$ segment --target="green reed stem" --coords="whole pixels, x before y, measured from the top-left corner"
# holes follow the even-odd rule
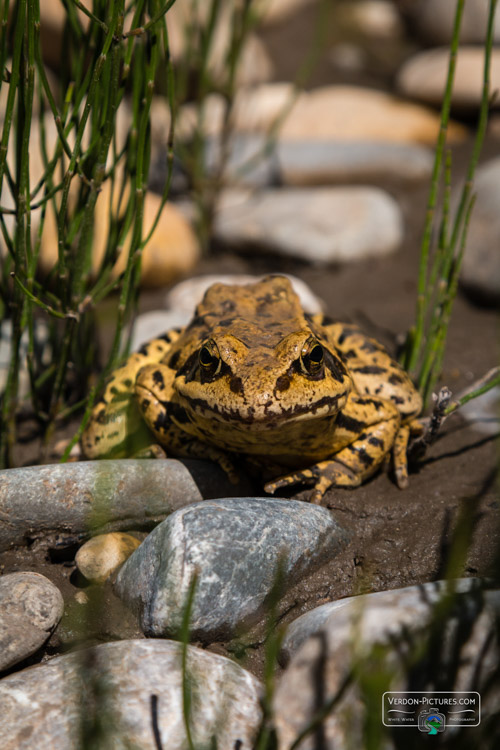
[[[417,365],[425,332],[426,315],[430,302],[430,291],[427,286],[429,259],[434,215],[437,202],[439,181],[449,119],[459,37],[464,4],[464,0],[457,0],[453,32],[450,50],[449,63],[446,83],[441,112],[440,127],[436,146],[433,170],[427,206],[426,218],[421,248],[417,298],[416,323],[411,352],[406,363],[408,370],[413,371]]]

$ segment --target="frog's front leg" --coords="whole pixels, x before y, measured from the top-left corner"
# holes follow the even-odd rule
[[[134,383],[138,373],[146,364],[160,361],[166,354],[178,336],[178,332],[173,330],[162,337],[151,341],[142,347],[140,351],[132,354],[123,366],[114,371],[106,384],[104,392],[100,400],[93,409],[87,426],[82,435],[82,449],[86,458],[92,459],[129,457],[142,454],[151,444],[151,435],[138,411],[134,394]]]
[[[138,374],[135,385],[135,396],[144,421],[158,442],[166,451],[178,457],[189,458],[209,459],[218,463],[233,483],[237,483],[240,478],[232,462],[225,453],[203,442],[193,434],[193,430],[188,416],[183,407],[176,400],[173,385],[175,371],[162,364],[154,364],[143,367]]]
[[[358,486],[376,472],[393,446],[400,426],[401,417],[397,409],[391,402],[380,399],[359,396],[352,394],[345,407],[337,417],[337,428],[331,457],[308,468],[279,478],[266,484],[265,490],[273,494],[276,489],[298,483],[315,484],[310,500],[319,505],[327,490],[332,486],[353,488]]]

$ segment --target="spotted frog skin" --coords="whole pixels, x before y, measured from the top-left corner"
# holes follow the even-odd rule
[[[410,433],[421,431],[416,417],[421,409],[421,400],[409,377],[378,343],[352,325],[326,322],[321,315],[306,315],[287,278],[272,275],[254,284],[243,286],[213,285],[207,291],[190,324],[181,331],[171,331],[144,346],[113,373],[82,437],[83,454],[89,459],[154,454],[214,459],[234,478],[234,460],[237,455],[260,467],[271,479],[264,487],[269,492],[293,484],[313,484],[311,500],[318,504],[331,486],[355,487],[374,474],[392,453],[397,484],[401,487],[408,485],[407,446]]]

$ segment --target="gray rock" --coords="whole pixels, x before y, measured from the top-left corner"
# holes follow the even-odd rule
[[[73,750],[77,747],[79,738],[95,750],[127,750],[134,747],[143,750],[185,750],[187,743],[183,712],[181,654],[180,644],[164,641],[140,641],[115,642],[56,658],[45,664],[14,674],[0,681],[0,731],[2,750]],[[259,702],[261,687],[257,679],[229,659],[189,646],[187,656],[187,674],[190,679],[193,706],[190,725],[194,747],[209,747],[213,736],[218,750],[251,749],[262,716]]]
[[[419,52],[404,63],[397,76],[397,86],[404,95],[435,106],[441,105],[445,88],[448,68],[449,51],[446,47]],[[480,47],[462,47],[458,50],[452,98],[452,106],[462,110],[477,110],[481,100],[483,84],[484,50]],[[500,87],[500,50],[494,49],[492,53],[490,70],[491,82],[491,92]],[[500,107],[500,103],[492,98],[490,106],[494,108]]]
[[[62,595],[54,584],[42,575],[34,572],[16,572],[0,577],[0,671],[5,670],[36,652],[48,638],[62,617],[64,605]]]
[[[140,314],[134,322],[133,333],[131,341],[131,351],[135,351],[140,348],[143,344],[171,329],[182,328],[190,322],[191,317],[188,313],[174,309],[168,310],[156,310]]]
[[[456,4],[447,0],[399,0],[399,4],[412,24],[412,28],[418,30],[428,43],[435,44],[449,44],[452,38],[455,14]],[[464,4],[460,36],[461,44],[483,44],[485,39],[489,7],[489,0],[468,0]],[[494,23],[494,39],[496,43],[500,43],[500,13],[496,12]]]
[[[500,432],[500,387],[497,386],[478,397],[468,402],[461,407],[459,412],[462,417],[474,427],[477,431],[487,435],[494,435]]]
[[[194,314],[196,305],[200,302],[207,289],[213,284],[217,282],[233,285],[241,285],[258,282],[265,277],[261,275],[239,274],[219,274],[217,275],[209,275],[191,278],[179,283],[167,293],[165,300],[167,306],[173,309],[180,315],[185,315],[188,323]],[[280,274],[289,279],[295,292],[298,296],[304,310],[311,314],[323,312],[323,303],[312,291],[306,283],[297,277],[290,274]]]
[[[254,187],[264,187],[278,182],[278,165],[275,150],[268,153],[269,139],[266,135],[236,134],[230,139],[228,146],[228,157],[222,175],[224,182]],[[217,173],[220,169],[222,154],[220,139],[209,138],[206,142],[205,149],[205,168],[209,174]]]
[[[34,350],[35,362],[41,367],[47,367],[51,361],[52,350],[49,341],[49,329],[47,323],[42,320],[36,320],[34,326]],[[0,324],[0,393],[4,390],[6,384],[12,349],[12,320],[3,320]],[[29,374],[26,362],[29,346],[29,335],[27,329],[21,337],[20,348],[20,367],[18,375],[19,399],[25,398],[30,392],[30,383]],[[2,257],[1,244],[0,245],[0,257]]]
[[[431,174],[433,165],[433,155],[429,148],[415,144],[376,142],[292,141],[283,141],[278,144],[277,154],[279,161],[281,179],[285,184],[301,186],[306,185],[321,185],[352,180],[375,180],[391,178],[404,181],[425,179]]]
[[[211,462],[146,459],[119,459],[38,466],[0,471],[0,551],[16,546],[24,546],[34,540],[49,546],[69,535],[83,536],[117,530],[149,529],[177,509],[206,498],[213,498],[236,490],[220,467]],[[248,489],[243,483],[237,488],[242,492]]]
[[[263,498],[232,498],[196,504],[177,512],[156,528],[121,568],[116,585],[117,592],[138,615],[145,634],[153,636],[177,634],[191,583],[196,573],[198,577],[190,625],[192,637],[207,641],[234,634],[235,630],[249,624],[264,613],[265,602],[275,582],[279,566],[283,564],[283,574],[288,582],[298,580],[335,555],[347,540],[347,536],[326,509],[298,501]]]
[[[408,685],[408,663],[414,663],[419,656],[428,679],[424,684],[431,687],[438,671],[441,677],[449,669],[450,679],[449,690],[480,690],[487,685],[498,666],[498,645],[494,636],[500,605],[500,591],[480,592],[483,582],[472,579],[461,579],[455,583],[456,596],[449,610],[441,609],[440,638],[441,649],[438,655],[426,662],[431,626],[448,586],[444,581],[350,598],[322,606],[298,618],[290,627],[283,648],[291,660],[276,690],[273,708],[279,747],[288,750],[319,709],[337,696],[354,666],[356,674],[319,728],[300,745],[305,750],[315,750],[319,734],[323,750],[338,750],[351,747],[364,747],[363,726],[367,719],[367,698],[358,681],[366,677],[365,690],[375,689],[374,676],[383,675],[383,690],[404,690],[416,688]],[[482,694],[481,705],[483,717],[498,707],[498,690]],[[383,750],[395,747],[389,733],[384,738]],[[383,694],[381,689],[376,698],[378,704]],[[434,662],[441,659],[439,667]],[[450,668],[450,660],[456,669]]]
[[[486,163],[477,170],[474,188],[476,199],[469,225],[460,279],[462,286],[475,298],[482,303],[497,304],[500,300],[500,256],[498,252],[498,239],[500,235],[500,156]],[[459,202],[457,195],[455,203]]]
[[[432,614],[433,607],[443,596],[447,589],[447,584],[444,580],[436,582],[351,597],[328,603],[314,609],[297,618],[288,628],[282,647],[282,659],[287,662],[306,640],[319,631],[328,631],[331,644],[334,649],[348,638],[355,622],[358,642],[363,642],[369,649],[373,643],[387,642],[391,637],[401,633],[402,628],[419,629],[426,626]],[[457,579],[453,586],[458,595],[480,589],[477,579]]]
[[[240,201],[232,190],[223,194],[215,224],[215,234],[220,241],[233,247],[242,246],[298,258],[313,263],[343,262],[384,255],[396,250],[402,241],[403,233],[403,218],[398,205],[391,196],[380,189],[362,186],[300,189],[263,190],[253,197],[242,196]]]

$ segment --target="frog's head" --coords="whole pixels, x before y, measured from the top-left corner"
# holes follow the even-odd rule
[[[174,386],[184,407],[196,418],[216,420],[230,424],[244,424],[251,428],[258,429],[334,415],[344,406],[352,386],[352,381],[342,361],[307,325],[304,318],[300,328],[287,333],[282,321],[274,325],[268,321],[265,327],[239,318],[232,321],[230,334],[224,326],[214,326],[209,337],[201,341],[177,372]]]

